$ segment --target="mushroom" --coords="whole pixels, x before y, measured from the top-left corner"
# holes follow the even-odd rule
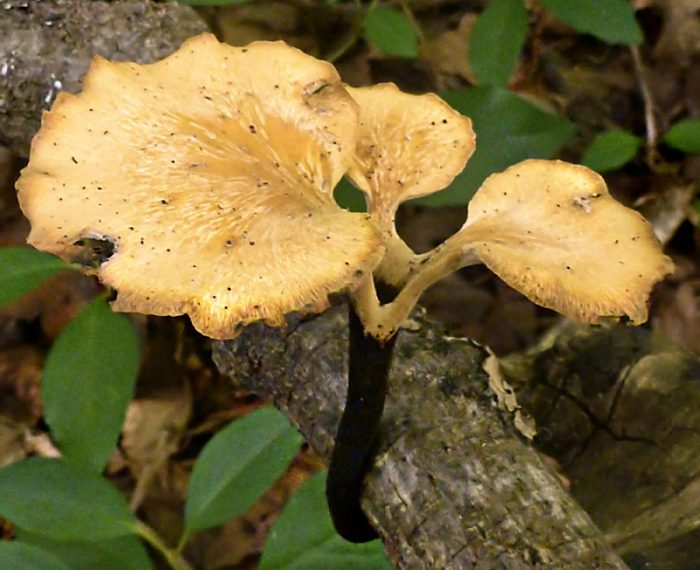
[[[425,289],[446,275],[462,267],[482,262],[506,282],[536,303],[553,309],[574,320],[596,324],[605,318],[627,316],[633,324],[640,324],[647,319],[647,300],[653,285],[673,270],[673,262],[663,254],[649,224],[639,213],[624,206],[612,198],[602,177],[588,168],[560,161],[529,159],[486,179],[469,204],[467,220],[462,229],[436,248],[413,262],[406,284],[393,302],[380,306],[371,283],[366,282],[355,295],[358,309],[368,331],[379,338],[389,338],[406,318]]]
[[[30,159],[17,184],[21,206],[33,226],[28,241],[38,248],[83,264],[117,292],[114,309],[164,315],[188,314],[198,331],[213,338],[233,338],[243,324],[258,320],[280,326],[291,311],[317,312],[327,307],[329,293],[347,291],[350,296],[349,390],[329,470],[327,495],[335,526],[346,539],[361,542],[377,537],[359,505],[363,478],[369,466],[383,406],[392,348],[396,333],[427,286],[460,267],[481,262],[536,302],[587,323],[625,314],[635,325],[647,318],[646,303],[652,285],[673,269],[641,216],[612,199],[602,178],[586,168],[557,161],[527,160],[487,179],[472,200],[464,228],[432,251],[418,256],[397,235],[393,221],[400,202],[445,188],[463,168],[476,146],[470,122],[434,95],[408,95],[390,83],[359,89],[344,86],[333,67],[280,42],[256,42],[240,49],[220,43],[207,33],[187,41],[177,52],[156,64],[142,65],[94,60],[80,95],[60,94],[33,141]],[[368,195],[367,214],[348,213],[333,202],[333,187],[345,173]],[[376,283],[392,286],[393,294],[380,300]],[[85,256],[84,248],[92,243],[101,255]]]
[[[413,95],[401,92],[392,82],[362,88],[346,87],[360,107],[360,121],[354,160],[347,175],[366,195],[369,213],[383,231],[386,253],[376,274],[384,282],[397,286],[403,284],[414,255],[396,233],[394,220],[397,208],[404,201],[433,193],[447,187],[462,170],[475,150],[475,136],[470,119],[461,115],[435,94]]]
[[[352,163],[359,112],[333,67],[281,42],[257,42],[241,49],[220,43],[211,34],[203,34],[185,42],[177,52],[152,65],[112,62],[95,57],[80,95],[61,94],[43,119],[41,130],[32,143],[31,157],[17,184],[21,206],[32,225],[28,243],[69,260],[79,259],[80,245],[91,239],[111,244],[114,253],[94,270],[102,282],[118,291],[113,309],[161,315],[189,314],[197,331],[214,338],[232,338],[241,325],[260,319],[278,326],[291,311],[319,312],[328,305],[327,294],[354,287],[380,260],[382,250],[379,231],[368,215],[346,212],[334,203],[332,189]]]
[[[346,87],[360,108],[360,125],[356,146],[355,157],[348,174],[351,179],[368,197],[369,211],[382,229],[393,225],[396,211],[400,203],[436,192],[448,186],[462,170],[475,149],[475,138],[470,119],[459,114],[435,94],[413,95],[401,92],[394,83],[385,83],[363,88]]]

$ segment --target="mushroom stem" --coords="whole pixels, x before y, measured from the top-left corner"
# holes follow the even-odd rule
[[[347,540],[356,543],[368,542],[377,538],[378,534],[367,518],[360,505],[365,475],[371,467],[378,430],[384,407],[388,375],[395,336],[384,342],[366,334],[362,322],[351,304],[349,304],[349,358],[348,389],[346,403],[338,428],[327,478],[326,494],[332,521],[338,533]]]
[[[417,261],[419,257],[403,240],[396,231],[393,222],[390,228],[385,231],[388,236],[385,240],[385,253],[380,265],[375,270],[374,274],[378,280],[396,287],[402,286],[410,274],[410,269]]]
[[[382,305],[377,295],[373,279],[366,279],[352,295],[356,310],[364,325],[366,333],[380,340],[386,340],[392,337],[410,314],[424,291],[440,279],[460,268],[481,263],[473,249],[465,248],[464,243],[459,243],[454,236],[427,254],[415,256],[410,265],[410,270],[404,286],[392,302]]]
[[[368,276],[358,290],[353,293],[349,309],[349,326],[350,330],[348,388],[346,403],[338,428],[328,473],[326,492],[331,517],[338,534],[349,541],[357,543],[367,542],[379,537],[362,510],[360,503],[365,475],[372,465],[373,452],[384,406],[390,362],[398,328],[408,316],[424,290],[435,282],[458,268],[480,262],[471,249],[464,251],[463,245],[450,240],[422,257],[411,253],[410,262],[406,253],[410,249],[394,234],[404,247],[394,247],[395,262],[403,258],[407,267],[401,280],[407,282],[398,294],[392,286],[384,287],[380,298],[373,276]],[[381,304],[382,299],[391,301]]]

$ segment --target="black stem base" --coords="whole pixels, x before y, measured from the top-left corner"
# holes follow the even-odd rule
[[[364,478],[372,463],[377,435],[384,406],[391,355],[396,335],[383,344],[373,337],[365,335],[363,326],[353,307],[349,304],[349,327],[350,331],[348,391],[346,405],[340,420],[328,473],[326,493],[332,520],[337,531],[346,540],[357,543],[368,542],[379,537],[360,507],[360,500]]]

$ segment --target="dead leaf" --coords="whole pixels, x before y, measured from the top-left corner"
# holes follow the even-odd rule
[[[642,203],[637,203],[641,212],[650,222],[657,238],[662,244],[666,244],[676,233],[681,224],[688,218],[695,191],[695,183],[689,184],[666,180],[659,176],[658,183],[659,189],[652,193],[648,194]]]
[[[473,13],[466,13],[460,20],[457,28],[453,30],[448,30],[429,40],[421,47],[421,57],[432,64],[439,75],[457,76],[472,84],[476,82],[469,64],[468,55],[469,40],[474,23],[478,16]]]
[[[671,340],[688,349],[700,355],[700,277],[695,277],[678,283],[676,287],[664,287],[659,293],[659,308],[654,323],[656,328]]]
[[[47,280],[38,287],[12,303],[0,309],[0,316],[10,319],[29,321],[39,318],[43,331],[49,339],[55,338],[63,329],[82,309],[88,303],[103,290],[94,279],[86,277],[75,271],[68,270],[61,272]]]
[[[660,58],[671,60],[677,65],[685,66],[689,64],[692,58],[700,54],[700,6],[697,0],[656,0],[656,5],[664,12],[664,26],[660,37],[654,49],[655,55]]]
[[[188,384],[182,382],[181,386],[163,390],[147,398],[138,398],[132,401],[128,408],[123,430],[122,446],[137,484],[131,498],[131,506],[135,509],[140,505],[152,482],[158,475],[170,456],[177,450],[191,414],[192,398]]]
[[[222,40],[233,45],[240,46],[259,40],[282,40],[310,54],[318,53],[317,43],[318,39],[311,31],[313,27],[306,26],[309,16],[308,12],[290,3],[280,2],[270,2],[268,3],[255,3],[229,6],[223,8],[218,12],[217,23],[221,33]]]
[[[40,384],[41,372],[43,364],[43,355],[39,349],[31,345],[24,345],[5,349],[0,352],[0,414],[28,426],[34,426],[41,415]]]
[[[8,465],[26,457],[27,452],[24,445],[24,435],[26,427],[21,424],[0,416],[0,468]]]
[[[486,349],[489,355],[484,362],[483,367],[489,378],[489,386],[496,396],[499,408],[513,415],[513,422],[515,429],[528,440],[532,440],[537,434],[537,429],[533,418],[523,412],[519,404],[514,390],[507,382],[502,373],[498,359],[492,351],[487,347]]]
[[[53,458],[57,458],[62,456],[61,452],[50,438],[49,434],[44,432],[36,434],[26,433],[24,439],[24,444],[26,452],[31,455],[35,455],[40,457]]]

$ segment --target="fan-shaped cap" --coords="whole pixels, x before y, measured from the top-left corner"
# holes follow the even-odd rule
[[[349,166],[354,151],[358,119],[357,105],[345,91],[334,68],[281,42],[257,42],[241,49],[223,44],[207,33],[187,41],[175,54],[155,64],[112,63],[96,57],[78,96],[60,95],[32,144],[31,158],[17,185],[22,208],[32,224],[30,244],[72,260],[81,237],[105,239],[114,243],[114,254],[96,270],[101,280],[118,291],[114,309],[163,315],[189,314],[197,330],[209,336],[223,339],[235,336],[235,326],[260,319],[279,325],[290,311],[322,310],[330,293],[355,286],[378,262],[382,252],[378,231],[367,215],[345,212],[335,205],[331,190]]]
[[[597,322],[601,317],[626,315],[636,324],[646,321],[648,296],[653,285],[674,269],[671,260],[662,253],[649,225],[639,213],[624,206],[611,197],[602,177],[587,168],[559,161],[527,160],[487,179],[469,204],[468,220],[460,232],[451,238],[465,250],[472,248],[485,264],[508,284],[539,304],[553,309],[571,318],[585,322]]]
[[[396,209],[401,202],[429,194],[445,188],[462,170],[475,149],[475,136],[469,119],[461,115],[435,94],[413,95],[401,92],[392,82],[363,88],[347,88],[360,107],[360,126],[355,159],[348,174],[352,180],[369,197],[369,210],[383,229],[391,226]]]

